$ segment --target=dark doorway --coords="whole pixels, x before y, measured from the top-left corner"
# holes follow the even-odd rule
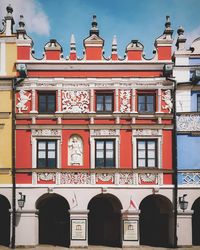
[[[140,205],[140,211],[141,209],[140,218],[140,243],[141,245],[145,245],[163,247],[168,247],[172,245],[173,226],[172,219],[172,205],[170,201],[166,198],[164,196],[158,195],[150,195],[143,200]]]
[[[117,247],[121,247],[121,211],[122,207],[120,202],[115,196],[108,194],[102,194],[94,197],[89,203],[88,208],[90,212],[88,216],[89,232],[89,245],[100,245]]]
[[[9,209],[11,208],[10,205],[9,200],[8,202],[7,198],[2,195],[0,195],[0,245],[9,246],[10,242],[10,214]]]
[[[54,194],[50,194],[52,195],[46,195],[41,197],[38,202],[37,207],[39,210],[39,244],[48,244],[62,246],[69,246],[70,238],[70,219],[68,209],[69,211],[69,205],[67,201],[61,196]]]
[[[193,245],[200,245],[200,198],[198,198],[194,203],[192,207],[192,210],[194,210],[194,212],[192,216],[192,241]]]

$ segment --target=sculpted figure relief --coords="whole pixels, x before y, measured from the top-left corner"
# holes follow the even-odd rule
[[[77,166],[81,166],[83,163],[83,145],[82,140],[79,136],[75,135],[72,135],[69,141],[68,148],[68,164],[70,165]]]
[[[30,92],[27,96],[26,93],[28,93],[24,90],[20,90],[19,95],[18,102],[16,106],[16,109],[17,107],[19,113],[24,113],[21,111],[27,111],[28,109],[27,105],[26,107],[27,102],[31,100],[31,94]]]

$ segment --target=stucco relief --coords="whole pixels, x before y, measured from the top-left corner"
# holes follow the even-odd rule
[[[119,180],[119,184],[122,185],[129,184],[127,185],[135,184],[135,181],[134,174],[130,173],[120,173]]]
[[[89,111],[89,92],[87,91],[75,91],[70,90],[72,91],[62,91],[62,108],[63,112],[74,113],[88,113]]]
[[[63,184],[90,184],[91,182],[91,178],[90,174],[86,173],[62,173],[61,175],[61,179],[60,183]]]
[[[155,136],[159,135],[159,130],[155,130],[154,128],[154,130],[148,129],[136,129],[134,134],[138,136],[145,136],[146,135],[151,136],[149,135]]]
[[[68,144],[68,165],[75,166],[79,166],[83,165],[83,143],[81,138],[78,135],[74,135],[70,137]]]
[[[90,132],[91,136],[117,136],[119,135],[119,131],[114,129],[108,129],[110,130],[106,129],[97,130],[99,129],[95,130],[91,130]]]
[[[114,182],[114,174],[102,173],[100,174],[96,174],[96,181],[97,183],[99,179],[100,180],[104,182],[108,182],[109,181]]]
[[[126,113],[130,112],[131,104],[130,105],[131,97],[131,91],[129,90],[120,90],[120,112],[125,113]]]
[[[16,109],[17,107],[19,113],[23,113],[23,111],[27,111],[28,109],[27,102],[31,100],[31,93],[28,93],[28,92],[24,90],[20,90],[19,93],[19,97],[17,98],[18,102],[16,106]]]
[[[162,95],[162,99],[165,103],[165,105],[162,105],[162,109],[165,110],[167,110],[168,108],[169,112],[170,113],[171,113],[173,106],[172,98],[171,96],[171,92],[170,90],[166,90],[164,91],[163,91]]]
[[[200,185],[198,184],[200,184],[200,173],[182,173],[182,184]]]
[[[38,173],[37,177],[38,181],[42,181],[40,180],[45,181],[55,181],[56,179],[56,174],[54,173]]]
[[[177,116],[177,131],[200,131],[200,116],[198,115],[180,115],[182,116]]]
[[[45,129],[41,130],[33,130],[32,132],[32,136],[61,136],[61,132],[60,130],[48,129]]]
[[[157,183],[157,179],[158,179],[156,174],[153,174],[147,173],[145,174],[139,174],[139,183],[144,182],[150,183],[155,182]]]

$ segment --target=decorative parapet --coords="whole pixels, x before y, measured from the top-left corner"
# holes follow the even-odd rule
[[[177,131],[179,132],[183,132],[181,131],[185,132],[196,131],[200,131],[200,115],[179,115],[181,116],[177,116]]]
[[[39,184],[43,184],[70,185],[99,185],[97,184],[104,185],[126,185],[128,186],[133,185],[137,186],[138,185],[163,185],[163,173],[149,174],[151,173],[143,173],[145,174],[126,172],[120,173],[118,172],[114,173],[104,172],[100,173],[96,172],[97,173],[75,172],[49,172],[51,173],[43,172],[38,172],[40,173],[33,172],[32,179],[32,183],[35,185]]]
[[[199,185],[200,183],[200,173],[196,173],[195,172],[191,173],[181,173],[181,184],[190,185]]]

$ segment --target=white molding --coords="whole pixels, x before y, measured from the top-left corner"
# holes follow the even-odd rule
[[[6,75],[6,43],[2,41],[0,43],[0,75]]]

